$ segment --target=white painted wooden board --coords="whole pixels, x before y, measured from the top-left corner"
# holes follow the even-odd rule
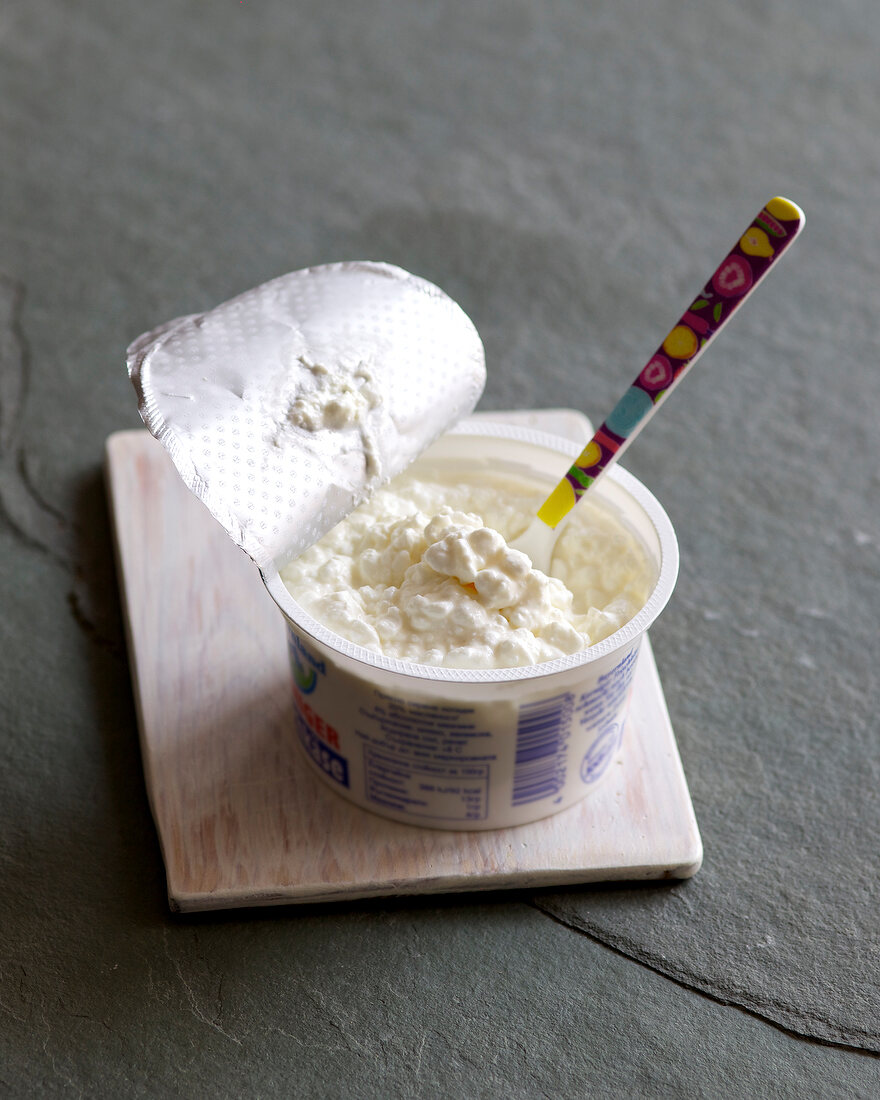
[[[144,430],[111,435],[106,445],[107,475],[146,781],[166,868],[171,909],[187,911],[389,895],[538,886],[619,879],[682,878],[695,874],[703,857],[700,837],[650,647],[642,652],[623,746],[609,776],[580,804],[550,819],[511,829],[474,833],[431,830],[392,822],[354,807],[326,787],[305,764],[294,729],[292,696],[283,620],[250,561],[181,482],[163,448]],[[509,419],[560,432],[577,424],[578,413],[504,414]]]

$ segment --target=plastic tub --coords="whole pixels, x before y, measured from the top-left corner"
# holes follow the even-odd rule
[[[445,829],[492,829],[522,824],[565,810],[595,789],[621,748],[633,677],[644,635],[668,601],[678,574],[678,547],[672,525],[659,503],[635,478],[615,466],[595,489],[643,544],[657,570],[656,582],[644,607],[621,629],[585,651],[545,663],[509,669],[448,669],[381,656],[345,640],[313,619],[289,594],[275,567],[263,570],[264,583],[287,621],[298,738],[313,769],[334,791],[364,809],[409,824]],[[571,463],[571,441],[517,427],[473,422],[447,433],[426,451],[423,459],[467,472],[484,468],[546,481],[549,492]]]

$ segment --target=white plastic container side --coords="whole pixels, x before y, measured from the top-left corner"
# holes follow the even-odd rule
[[[655,586],[642,610],[618,632],[582,652],[537,665],[503,669],[454,669],[428,666],[378,655],[344,639],[314,620],[290,595],[274,566],[263,570],[264,583],[287,621],[297,736],[313,769],[336,792],[362,808],[408,824],[455,830],[491,829],[522,824],[559,812],[592,792],[621,750],[633,677],[644,635],[670,598],[678,573],[678,548],[672,525],[656,499],[631,475],[614,467],[595,489],[643,544],[657,571]],[[546,481],[549,492],[573,460],[571,441],[518,427],[474,422],[449,431],[427,450],[420,461],[464,473],[486,469]]]

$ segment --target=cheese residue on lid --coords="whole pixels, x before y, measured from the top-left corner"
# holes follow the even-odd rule
[[[275,409],[271,442],[278,447],[285,446],[292,432],[314,433],[331,431],[335,433],[354,433],[363,456],[368,487],[380,479],[382,473],[374,423],[369,414],[382,405],[382,395],[368,364],[364,360],[334,362],[332,368],[316,358],[301,355],[296,358],[300,369],[295,376],[295,388],[278,402],[280,409]]]

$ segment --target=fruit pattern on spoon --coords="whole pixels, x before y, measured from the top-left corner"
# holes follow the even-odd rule
[[[775,197],[764,207],[719,266],[702,292],[685,312],[537,513],[538,519],[551,528],[555,528],[585,492],[632,441],[662,401],[693,364],[716,331],[721,328],[796,237],[803,225],[803,212],[787,199]]]

